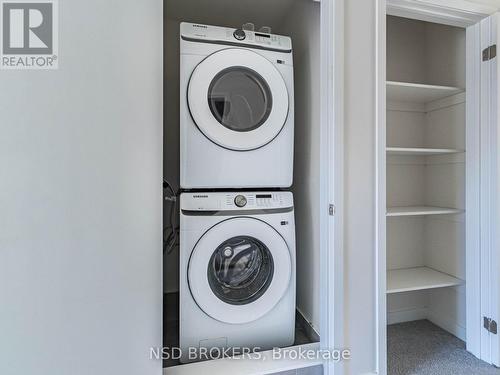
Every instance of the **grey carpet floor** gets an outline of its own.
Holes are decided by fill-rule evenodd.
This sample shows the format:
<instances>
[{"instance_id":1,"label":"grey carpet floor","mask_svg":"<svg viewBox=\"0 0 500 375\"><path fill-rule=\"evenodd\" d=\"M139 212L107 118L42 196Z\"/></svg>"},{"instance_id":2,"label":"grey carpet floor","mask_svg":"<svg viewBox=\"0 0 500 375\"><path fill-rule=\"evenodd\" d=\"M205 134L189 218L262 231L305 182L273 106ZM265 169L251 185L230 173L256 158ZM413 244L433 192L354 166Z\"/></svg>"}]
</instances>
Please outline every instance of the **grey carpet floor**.
<instances>
[{"instance_id":1,"label":"grey carpet floor","mask_svg":"<svg viewBox=\"0 0 500 375\"><path fill-rule=\"evenodd\" d=\"M465 350L465 343L427 320L422 320L388 326L388 375L500 375L500 370L476 358Z\"/></svg>"}]
</instances>

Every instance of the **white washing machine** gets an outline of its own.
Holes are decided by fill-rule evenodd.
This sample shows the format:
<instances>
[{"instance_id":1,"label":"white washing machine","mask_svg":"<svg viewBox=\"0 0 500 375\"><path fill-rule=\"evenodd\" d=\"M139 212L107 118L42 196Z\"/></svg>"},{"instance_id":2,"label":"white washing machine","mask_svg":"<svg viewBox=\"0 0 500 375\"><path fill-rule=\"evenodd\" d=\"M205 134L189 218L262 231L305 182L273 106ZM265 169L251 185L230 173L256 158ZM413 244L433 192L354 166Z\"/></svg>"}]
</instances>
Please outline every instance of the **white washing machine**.
<instances>
[{"instance_id":1,"label":"white washing machine","mask_svg":"<svg viewBox=\"0 0 500 375\"><path fill-rule=\"evenodd\" d=\"M196 353L198 349L249 348L262 350L293 345L294 340L296 280L294 215L292 192L218 192L214 193L182 193L180 200L180 345L182 353L181 362L190 362L199 359L194 355L190 358L189 353Z\"/></svg>"},{"instance_id":2,"label":"white washing machine","mask_svg":"<svg viewBox=\"0 0 500 375\"><path fill-rule=\"evenodd\" d=\"M292 183L293 166L294 110L292 48L290 37L227 28L186 23L180 23L180 184L183 189L209 188L233 188L290 187Z\"/></svg>"}]
</instances>

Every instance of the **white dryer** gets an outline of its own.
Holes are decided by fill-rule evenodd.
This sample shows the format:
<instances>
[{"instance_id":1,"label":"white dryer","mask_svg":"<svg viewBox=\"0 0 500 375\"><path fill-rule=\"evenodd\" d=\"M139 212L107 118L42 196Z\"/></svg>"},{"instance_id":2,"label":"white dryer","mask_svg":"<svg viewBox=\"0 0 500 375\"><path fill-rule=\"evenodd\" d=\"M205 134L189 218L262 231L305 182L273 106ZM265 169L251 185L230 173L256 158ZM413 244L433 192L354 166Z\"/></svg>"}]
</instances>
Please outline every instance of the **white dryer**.
<instances>
[{"instance_id":1,"label":"white dryer","mask_svg":"<svg viewBox=\"0 0 500 375\"><path fill-rule=\"evenodd\" d=\"M198 24L180 23L180 184L183 189L217 188L290 187L292 183L293 167L294 109L292 47L290 37Z\"/></svg>"},{"instance_id":2,"label":"white dryer","mask_svg":"<svg viewBox=\"0 0 500 375\"><path fill-rule=\"evenodd\" d=\"M180 348L182 352L182 363L197 360L196 356L189 357L198 349L249 348L262 350L293 345L294 339L296 279L295 264L295 240L293 198L291 192L218 192L214 193L182 193L180 200L181 215L180 228Z\"/></svg>"}]
</instances>

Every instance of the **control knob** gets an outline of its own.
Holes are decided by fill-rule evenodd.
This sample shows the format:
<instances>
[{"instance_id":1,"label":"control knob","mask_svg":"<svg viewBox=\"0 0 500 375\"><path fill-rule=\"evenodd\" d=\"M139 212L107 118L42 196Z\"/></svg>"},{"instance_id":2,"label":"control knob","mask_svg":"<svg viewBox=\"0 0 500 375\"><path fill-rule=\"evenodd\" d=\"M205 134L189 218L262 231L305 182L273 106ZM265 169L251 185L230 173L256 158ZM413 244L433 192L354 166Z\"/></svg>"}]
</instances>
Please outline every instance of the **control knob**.
<instances>
[{"instance_id":1,"label":"control knob","mask_svg":"<svg viewBox=\"0 0 500 375\"><path fill-rule=\"evenodd\" d=\"M235 205L239 207L243 207L247 204L247 200L245 196L241 195L237 195L234 200Z\"/></svg>"},{"instance_id":2,"label":"control knob","mask_svg":"<svg viewBox=\"0 0 500 375\"><path fill-rule=\"evenodd\" d=\"M234 38L240 41L245 39L246 38L246 34L244 30L240 29L236 29L233 34Z\"/></svg>"}]
</instances>

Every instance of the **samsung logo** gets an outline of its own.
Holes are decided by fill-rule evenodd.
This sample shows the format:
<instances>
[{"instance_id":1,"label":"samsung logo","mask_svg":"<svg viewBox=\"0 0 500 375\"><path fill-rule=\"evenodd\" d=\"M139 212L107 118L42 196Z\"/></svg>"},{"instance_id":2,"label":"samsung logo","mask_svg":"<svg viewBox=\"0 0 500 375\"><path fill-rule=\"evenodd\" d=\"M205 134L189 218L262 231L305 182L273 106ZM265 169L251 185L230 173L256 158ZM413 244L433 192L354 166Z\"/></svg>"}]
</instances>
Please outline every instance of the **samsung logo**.
<instances>
[{"instance_id":1,"label":"samsung logo","mask_svg":"<svg viewBox=\"0 0 500 375\"><path fill-rule=\"evenodd\" d=\"M207 29L208 27L205 25L201 25L193 24L192 26L194 27Z\"/></svg>"},{"instance_id":2,"label":"samsung logo","mask_svg":"<svg viewBox=\"0 0 500 375\"><path fill-rule=\"evenodd\" d=\"M193 195L193 198L208 198L208 195Z\"/></svg>"}]
</instances>

